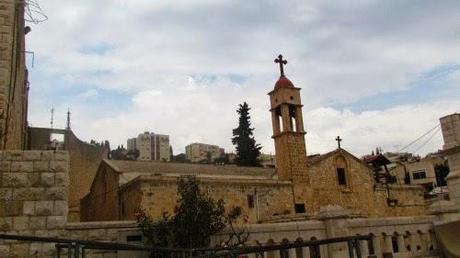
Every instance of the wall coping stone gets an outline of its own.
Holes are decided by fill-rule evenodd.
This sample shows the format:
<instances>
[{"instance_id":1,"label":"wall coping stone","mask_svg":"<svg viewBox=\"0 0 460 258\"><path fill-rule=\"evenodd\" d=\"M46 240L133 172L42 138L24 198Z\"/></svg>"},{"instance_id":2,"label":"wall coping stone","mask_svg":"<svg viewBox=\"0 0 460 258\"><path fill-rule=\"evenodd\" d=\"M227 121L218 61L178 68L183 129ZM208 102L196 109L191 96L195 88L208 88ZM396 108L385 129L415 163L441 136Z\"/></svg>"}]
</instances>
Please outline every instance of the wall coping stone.
<instances>
[{"instance_id":1,"label":"wall coping stone","mask_svg":"<svg viewBox=\"0 0 460 258\"><path fill-rule=\"evenodd\" d=\"M136 221L94 221L90 222L72 222L68 223L65 225L65 229L70 230L92 229L102 229L123 228L137 228L137 224Z\"/></svg>"},{"instance_id":2,"label":"wall coping stone","mask_svg":"<svg viewBox=\"0 0 460 258\"><path fill-rule=\"evenodd\" d=\"M338 205L328 205L326 206L321 206L318 213L318 219L323 220L336 219L345 218L349 218L351 213L351 212Z\"/></svg>"}]
</instances>

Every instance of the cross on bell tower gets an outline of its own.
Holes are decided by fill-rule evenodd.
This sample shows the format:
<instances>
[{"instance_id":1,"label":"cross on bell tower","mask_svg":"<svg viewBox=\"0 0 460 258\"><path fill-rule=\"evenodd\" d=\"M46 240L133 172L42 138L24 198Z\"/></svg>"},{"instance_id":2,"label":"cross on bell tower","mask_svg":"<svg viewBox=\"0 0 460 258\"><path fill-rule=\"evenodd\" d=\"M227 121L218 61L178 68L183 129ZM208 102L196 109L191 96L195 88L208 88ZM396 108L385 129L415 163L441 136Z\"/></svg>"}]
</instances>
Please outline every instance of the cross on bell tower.
<instances>
[{"instance_id":1,"label":"cross on bell tower","mask_svg":"<svg viewBox=\"0 0 460 258\"><path fill-rule=\"evenodd\" d=\"M283 60L283 56L280 54L277 59L274 60L275 63L279 63L280 73L280 77L285 77L284 70L284 65L288 64L287 63L287 60Z\"/></svg>"},{"instance_id":2,"label":"cross on bell tower","mask_svg":"<svg viewBox=\"0 0 460 258\"><path fill-rule=\"evenodd\" d=\"M280 76L273 90L268 95L270 96L273 132L273 138L275 142L276 158L278 178L281 180L303 180L306 178L307 160L304 134L305 136L302 113L302 106L300 94L300 88L296 88L290 80L284 75L284 67L287 63L281 54L273 61L279 65Z\"/></svg>"}]
</instances>

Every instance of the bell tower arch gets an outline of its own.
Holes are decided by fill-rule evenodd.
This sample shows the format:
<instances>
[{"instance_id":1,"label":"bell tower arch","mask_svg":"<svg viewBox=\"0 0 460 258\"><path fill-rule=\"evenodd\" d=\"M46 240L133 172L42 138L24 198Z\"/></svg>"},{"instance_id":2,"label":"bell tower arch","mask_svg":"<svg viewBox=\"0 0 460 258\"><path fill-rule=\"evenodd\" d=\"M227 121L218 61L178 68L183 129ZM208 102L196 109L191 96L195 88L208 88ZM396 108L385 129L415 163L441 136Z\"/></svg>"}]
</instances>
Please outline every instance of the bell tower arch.
<instances>
[{"instance_id":1,"label":"bell tower arch","mask_svg":"<svg viewBox=\"0 0 460 258\"><path fill-rule=\"evenodd\" d=\"M278 178L281 180L293 180L306 177L307 164L307 160L305 142L305 134L302 113L302 106L300 94L300 88L295 87L291 81L284 75L284 66L288 61L283 60L283 56L279 55L275 62L280 64L280 76L273 90L269 92L271 108L270 111L272 116L273 138L275 142L275 147Z\"/></svg>"}]
</instances>

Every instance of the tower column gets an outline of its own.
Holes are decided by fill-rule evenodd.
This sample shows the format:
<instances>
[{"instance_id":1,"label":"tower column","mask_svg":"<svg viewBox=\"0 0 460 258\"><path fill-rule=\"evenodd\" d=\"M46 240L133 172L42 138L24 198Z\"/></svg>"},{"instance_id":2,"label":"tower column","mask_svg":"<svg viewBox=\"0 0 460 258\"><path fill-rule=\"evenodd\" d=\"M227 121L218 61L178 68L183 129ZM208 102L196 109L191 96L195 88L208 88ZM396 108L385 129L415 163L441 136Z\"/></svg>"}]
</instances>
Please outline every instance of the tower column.
<instances>
[{"instance_id":1,"label":"tower column","mask_svg":"<svg viewBox=\"0 0 460 258\"><path fill-rule=\"evenodd\" d=\"M290 116L289 111L289 106L285 105L282 105L281 107L281 111L283 123L283 131L286 132L292 132L292 125Z\"/></svg>"},{"instance_id":2,"label":"tower column","mask_svg":"<svg viewBox=\"0 0 460 258\"><path fill-rule=\"evenodd\" d=\"M304 132L304 128L303 119L302 113L301 106L297 106L295 110L296 127L297 127L296 130L298 132Z\"/></svg>"},{"instance_id":3,"label":"tower column","mask_svg":"<svg viewBox=\"0 0 460 258\"><path fill-rule=\"evenodd\" d=\"M280 56L274 61L280 64L280 76L273 90L269 92L271 107L273 130L273 138L275 142L275 146L278 178L281 180L297 180L305 183L309 182L307 174L307 161L302 114L302 107L300 93L300 88L296 88L290 80L285 76L283 68L288 62Z\"/></svg>"},{"instance_id":4,"label":"tower column","mask_svg":"<svg viewBox=\"0 0 460 258\"><path fill-rule=\"evenodd\" d=\"M277 111L272 111L272 123L273 131L273 135L278 135L280 132L280 126L279 117L277 113L275 112Z\"/></svg>"}]
</instances>

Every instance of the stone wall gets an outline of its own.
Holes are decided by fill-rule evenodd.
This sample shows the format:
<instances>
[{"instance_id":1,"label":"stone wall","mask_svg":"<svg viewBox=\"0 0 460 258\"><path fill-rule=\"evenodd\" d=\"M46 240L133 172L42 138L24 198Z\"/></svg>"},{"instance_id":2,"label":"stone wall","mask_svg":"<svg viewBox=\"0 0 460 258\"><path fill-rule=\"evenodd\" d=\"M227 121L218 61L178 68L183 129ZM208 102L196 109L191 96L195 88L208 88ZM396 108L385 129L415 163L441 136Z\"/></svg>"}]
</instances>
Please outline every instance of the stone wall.
<instances>
[{"instance_id":1,"label":"stone wall","mask_svg":"<svg viewBox=\"0 0 460 258\"><path fill-rule=\"evenodd\" d=\"M101 163L99 170L90 188L90 193L85 196L81 201L81 221L102 221L119 220L119 197L118 193L119 185L119 178L120 174L113 170L113 168L105 163Z\"/></svg>"},{"instance_id":2,"label":"stone wall","mask_svg":"<svg viewBox=\"0 0 460 258\"><path fill-rule=\"evenodd\" d=\"M162 174L158 174L152 171L146 174L135 172L121 173L115 170L113 166L117 164L112 162L102 162L91 188L90 194L84 197L81 202L82 212L82 221L127 220L134 219L134 213L140 209L145 209L153 218L159 218L164 211L172 214L176 205L177 195L177 182L180 175L174 174L166 176L165 170L159 169ZM215 199L223 199L229 209L233 206L241 206L249 221L254 223L268 218L273 215L293 214L292 187L291 182L267 179L263 177L246 175L236 178L228 175L217 175L211 179L204 174L211 168L212 172L215 166L190 165L196 170L204 172L198 178L202 191ZM255 168L254 170L266 171L266 169ZM172 164L160 167L169 168ZM136 162L132 165L146 162ZM253 202L250 208L248 202ZM180 171L185 169L181 166L177 166L182 169ZM187 164L186 168L191 167Z\"/></svg>"},{"instance_id":3,"label":"stone wall","mask_svg":"<svg viewBox=\"0 0 460 258\"><path fill-rule=\"evenodd\" d=\"M42 150L50 148L49 147L50 134L55 133L64 134L64 149L68 151L70 156L70 167L69 206L69 221L80 221L80 200L90 191L90 187L96 174L99 165L102 159L107 157L108 149L101 147L92 145L82 141L70 130L55 129L47 128L29 128L29 144L28 148L32 150Z\"/></svg>"},{"instance_id":4,"label":"stone wall","mask_svg":"<svg viewBox=\"0 0 460 258\"><path fill-rule=\"evenodd\" d=\"M24 2L15 0L0 1L0 149L24 149L26 137L28 88L27 73L25 63L25 55L24 51L25 47L24 14Z\"/></svg>"},{"instance_id":5,"label":"stone wall","mask_svg":"<svg viewBox=\"0 0 460 258\"><path fill-rule=\"evenodd\" d=\"M133 230L137 226L132 222L67 223L68 205L69 170L69 153L65 151L2 151L0 155L0 234L20 235L104 241L120 241L120 232L126 230ZM18 241L6 241L0 239L0 257L4 258L31 257L49 258L56 256L55 243L22 242ZM86 257L118 257L115 251L90 251Z\"/></svg>"},{"instance_id":6,"label":"stone wall","mask_svg":"<svg viewBox=\"0 0 460 258\"><path fill-rule=\"evenodd\" d=\"M368 167L349 153L343 150L337 150L326 155L321 161L309 165L308 174L305 179L299 178L294 181L296 201L303 201L307 209L307 213L312 216L317 215L321 206L332 205L339 205L351 211L358 216L381 217L420 215L426 214L423 196L423 188L418 186L390 186L389 190L384 187L375 185L372 177L372 173ZM346 181L346 185L339 185L336 171L339 167L345 169ZM390 207L387 202L387 198L398 200L398 204Z\"/></svg>"},{"instance_id":7,"label":"stone wall","mask_svg":"<svg viewBox=\"0 0 460 258\"><path fill-rule=\"evenodd\" d=\"M67 220L68 205L67 200L69 177L69 156L67 152L61 151L9 151L0 153L0 232L7 234L19 234L37 236L55 235L59 236ZM36 248L43 248L40 244L17 243L5 244L0 242L0 249L12 256L26 257L30 254L35 253Z\"/></svg>"},{"instance_id":8,"label":"stone wall","mask_svg":"<svg viewBox=\"0 0 460 258\"><path fill-rule=\"evenodd\" d=\"M199 179L199 184L201 191L215 200L222 199L225 203L225 207L227 211L234 207L240 206L243 212L242 217L246 218L249 223L256 223L260 221L270 219L272 216L293 214L294 210L292 200L292 185L288 182L284 181L264 180L241 180L229 179L225 180L205 179ZM120 191L123 200L122 205L135 204L134 199L130 199L129 197L138 199L138 195L129 195L133 190L126 192L131 186L139 186L136 188L142 199L139 207L146 210L148 214L155 218L160 218L163 212L172 214L177 203L177 178L164 178L152 176L144 176L137 179L142 182L139 184L134 183ZM126 211L124 219L134 219L134 214ZM252 203L250 206L248 198L252 198Z\"/></svg>"},{"instance_id":9,"label":"stone wall","mask_svg":"<svg viewBox=\"0 0 460 258\"><path fill-rule=\"evenodd\" d=\"M430 257L435 255L436 242L432 231L434 216L406 217L371 218L349 218L347 212L339 207L328 206L321 210L322 216L317 220L297 221L293 222L258 224L247 225L244 229L249 233L248 245L262 246L285 243L293 243L297 241L304 241L356 235L373 235L373 246L371 247L364 240L360 242L362 257L367 257L370 248L374 249L375 254L379 258L391 254L395 257ZM321 257L348 257L347 246L342 244L324 246L320 248ZM304 257L310 257L311 248L302 248L288 249L289 258ZM228 232L224 231L212 237L213 245L217 245L228 238ZM280 258L280 251L266 253L266 257Z\"/></svg>"}]
</instances>

